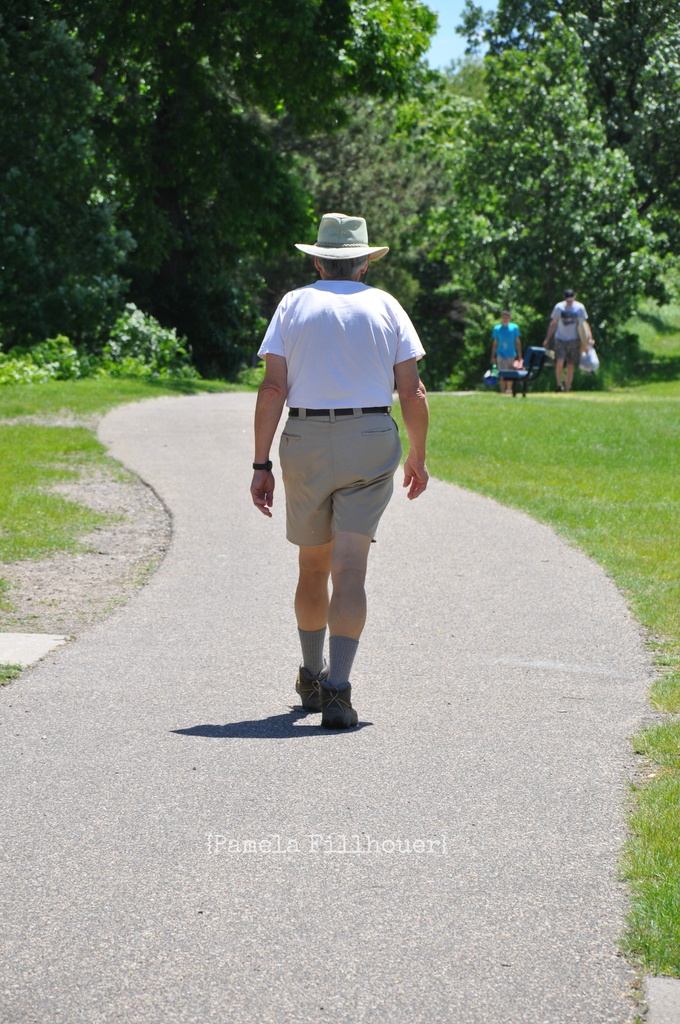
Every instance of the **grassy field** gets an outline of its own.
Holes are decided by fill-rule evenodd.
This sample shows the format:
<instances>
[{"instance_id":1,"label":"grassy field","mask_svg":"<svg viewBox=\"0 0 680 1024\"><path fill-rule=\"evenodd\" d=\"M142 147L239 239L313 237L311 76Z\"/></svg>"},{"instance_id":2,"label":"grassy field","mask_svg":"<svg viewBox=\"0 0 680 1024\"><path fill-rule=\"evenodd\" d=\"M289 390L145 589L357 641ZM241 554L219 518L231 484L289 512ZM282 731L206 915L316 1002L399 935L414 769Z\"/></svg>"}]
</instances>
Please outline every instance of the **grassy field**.
<instances>
[{"instance_id":1,"label":"grassy field","mask_svg":"<svg viewBox=\"0 0 680 1024\"><path fill-rule=\"evenodd\" d=\"M613 393L531 394L525 401L482 392L471 396L433 395L429 467L434 475L488 495L547 523L602 564L627 598L634 613L647 628L660 672L650 698L664 717L660 725L632 739L635 748L648 759L647 779L632 794L630 837L621 868L630 885L632 909L622 948L647 971L680 975L680 531L680 381L667 379L677 339L670 309L653 314L669 329L660 337L656 328L656 358L665 368L662 381ZM0 506L0 561L74 548L82 531L91 528L92 513L72 503L55 501L48 485L106 461L106 455L85 423L118 403L163 395L227 389L218 382L95 381L0 388L0 458L7 467ZM16 675L16 667L0 667L0 682Z\"/></svg>"},{"instance_id":2,"label":"grassy field","mask_svg":"<svg viewBox=\"0 0 680 1024\"><path fill-rule=\"evenodd\" d=\"M637 335L640 343L642 357L639 367L641 378L660 383L665 381L673 383L680 377L680 303L673 302L660 307L650 299L641 304L637 314L627 322L626 329L631 333ZM680 283L676 279L675 284L676 292Z\"/></svg>"},{"instance_id":3,"label":"grassy field","mask_svg":"<svg viewBox=\"0 0 680 1024\"><path fill-rule=\"evenodd\" d=\"M680 975L680 718L680 468L680 382L666 382L615 393L542 394L511 400L493 393L468 396L433 395L429 468L435 476L495 498L548 524L600 563L620 588L639 620L646 626L660 675L649 698L664 717L660 724L632 739L635 749L648 759L647 781L636 788L631 809L630 838L621 866L634 899L628 928L622 948L648 972Z\"/></svg>"},{"instance_id":4,"label":"grassy field","mask_svg":"<svg viewBox=\"0 0 680 1024\"><path fill-rule=\"evenodd\" d=\"M60 417L67 419L100 415L117 405L127 402L166 396L230 390L236 390L235 386L218 381L170 380L150 380L138 378L88 378L74 381L50 381L43 384L0 386L0 420L27 417L49 418Z\"/></svg>"},{"instance_id":5,"label":"grassy field","mask_svg":"<svg viewBox=\"0 0 680 1024\"><path fill-rule=\"evenodd\" d=\"M100 524L105 518L68 500L49 488L53 485L73 479L88 468L97 465L114 467L90 430L82 428L53 427L21 424L7 427L0 420L0 462L2 466L3 484L0 494L0 562L11 562L26 558L39 558L58 550L76 550L80 536Z\"/></svg>"},{"instance_id":6,"label":"grassy field","mask_svg":"<svg viewBox=\"0 0 680 1024\"><path fill-rule=\"evenodd\" d=\"M491 393L462 397L431 395L432 421L429 464L436 477L455 482L523 510L561 532L599 562L628 597L635 614L661 641L666 651L674 648L674 638L680 636L680 531L676 530L680 507L680 383L674 398L664 385L664 396L654 398L652 388L644 393L538 395L510 400ZM663 698L665 710L680 711L680 690Z\"/></svg>"},{"instance_id":7,"label":"grassy field","mask_svg":"<svg viewBox=\"0 0 680 1024\"><path fill-rule=\"evenodd\" d=\"M642 303L638 312L627 324L627 328L638 336L641 348L661 361L668 361L680 358L680 303L671 303L660 307L650 299Z\"/></svg>"},{"instance_id":8,"label":"grassy field","mask_svg":"<svg viewBox=\"0 0 680 1024\"><path fill-rule=\"evenodd\" d=\"M24 559L45 557L57 551L77 551L80 547L80 537L100 524L106 518L50 489L53 485L70 481L93 468L116 475L118 468L89 428L78 424L88 423L114 405L158 396L197 393L224 389L229 386L217 382L173 381L158 382L135 379L87 379L79 381L0 387L0 465L2 469L2 487L0 491L0 564ZM11 600L6 582L0 577L0 608L9 608Z\"/></svg>"}]
</instances>

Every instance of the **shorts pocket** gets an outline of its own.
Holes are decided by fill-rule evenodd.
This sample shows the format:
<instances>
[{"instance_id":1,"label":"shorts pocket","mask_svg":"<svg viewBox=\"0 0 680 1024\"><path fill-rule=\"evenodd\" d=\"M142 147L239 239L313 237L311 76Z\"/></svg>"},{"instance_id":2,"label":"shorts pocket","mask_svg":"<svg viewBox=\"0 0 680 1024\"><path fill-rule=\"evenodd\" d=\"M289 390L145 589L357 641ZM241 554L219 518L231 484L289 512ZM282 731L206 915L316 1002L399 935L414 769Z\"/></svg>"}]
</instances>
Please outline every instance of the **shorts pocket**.
<instances>
[{"instance_id":1,"label":"shorts pocket","mask_svg":"<svg viewBox=\"0 0 680 1024\"><path fill-rule=\"evenodd\" d=\"M397 426L390 418L385 422L372 426L368 426L361 430L360 439L357 435L358 449L363 451L361 458L362 469L367 479L385 474L392 475L400 463L401 455L401 443Z\"/></svg>"}]
</instances>

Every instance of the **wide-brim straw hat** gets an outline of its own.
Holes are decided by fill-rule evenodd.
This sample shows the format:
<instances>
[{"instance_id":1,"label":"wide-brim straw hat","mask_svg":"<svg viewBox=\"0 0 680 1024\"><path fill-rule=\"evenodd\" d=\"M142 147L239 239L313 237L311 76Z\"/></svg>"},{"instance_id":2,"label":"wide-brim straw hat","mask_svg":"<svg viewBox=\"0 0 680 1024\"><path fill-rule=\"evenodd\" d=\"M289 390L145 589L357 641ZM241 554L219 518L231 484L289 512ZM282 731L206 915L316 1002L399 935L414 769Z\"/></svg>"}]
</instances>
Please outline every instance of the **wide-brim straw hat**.
<instances>
[{"instance_id":1,"label":"wide-brim straw hat","mask_svg":"<svg viewBox=\"0 0 680 1024\"><path fill-rule=\"evenodd\" d=\"M318 257L335 260L368 257L369 261L380 259L389 252L389 247L373 247L368 245L368 234L365 218L353 217L338 213L331 213L323 216L319 226L316 244L310 245L296 243L296 248L307 254Z\"/></svg>"}]
</instances>

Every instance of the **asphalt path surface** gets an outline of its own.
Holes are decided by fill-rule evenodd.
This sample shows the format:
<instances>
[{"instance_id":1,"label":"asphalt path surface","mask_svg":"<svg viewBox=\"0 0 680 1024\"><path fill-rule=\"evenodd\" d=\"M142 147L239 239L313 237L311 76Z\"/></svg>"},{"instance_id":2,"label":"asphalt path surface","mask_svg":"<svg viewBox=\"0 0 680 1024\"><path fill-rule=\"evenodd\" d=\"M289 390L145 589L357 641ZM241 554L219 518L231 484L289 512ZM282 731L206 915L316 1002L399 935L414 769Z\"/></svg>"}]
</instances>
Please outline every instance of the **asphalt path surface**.
<instances>
[{"instance_id":1,"label":"asphalt path surface","mask_svg":"<svg viewBox=\"0 0 680 1024\"><path fill-rule=\"evenodd\" d=\"M635 765L628 738L650 714L645 698L651 671L638 627L605 572L541 524L482 497L434 480L423 497L409 503L399 484L371 552L368 581L369 617L352 678L361 727L345 734L321 730L318 716L299 712L293 686L300 654L292 608L297 551L285 541L282 487L269 522L250 503L253 395L220 394L159 400L117 409L103 419L99 433L111 452L153 487L172 514L174 539L162 565L127 605L26 672L1 692L3 805L0 906L3 945L0 1020L14 1024L181 1024L214 1022L448 1024L622 1024L632 1019L634 972L616 952L627 902L616 864L625 834L625 802Z\"/></svg>"}]
</instances>

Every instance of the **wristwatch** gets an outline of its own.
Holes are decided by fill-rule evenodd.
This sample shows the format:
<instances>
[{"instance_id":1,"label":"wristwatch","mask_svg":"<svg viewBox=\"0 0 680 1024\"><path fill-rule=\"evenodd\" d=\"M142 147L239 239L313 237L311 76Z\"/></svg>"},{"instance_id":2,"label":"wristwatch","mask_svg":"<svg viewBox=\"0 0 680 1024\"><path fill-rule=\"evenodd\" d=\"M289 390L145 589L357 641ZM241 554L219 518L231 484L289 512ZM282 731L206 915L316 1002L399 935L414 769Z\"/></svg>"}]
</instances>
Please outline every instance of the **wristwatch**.
<instances>
[{"instance_id":1,"label":"wristwatch","mask_svg":"<svg viewBox=\"0 0 680 1024\"><path fill-rule=\"evenodd\" d=\"M257 463L253 462L252 467L255 470L263 470L269 472L272 470L273 464L269 459L266 463Z\"/></svg>"}]
</instances>

